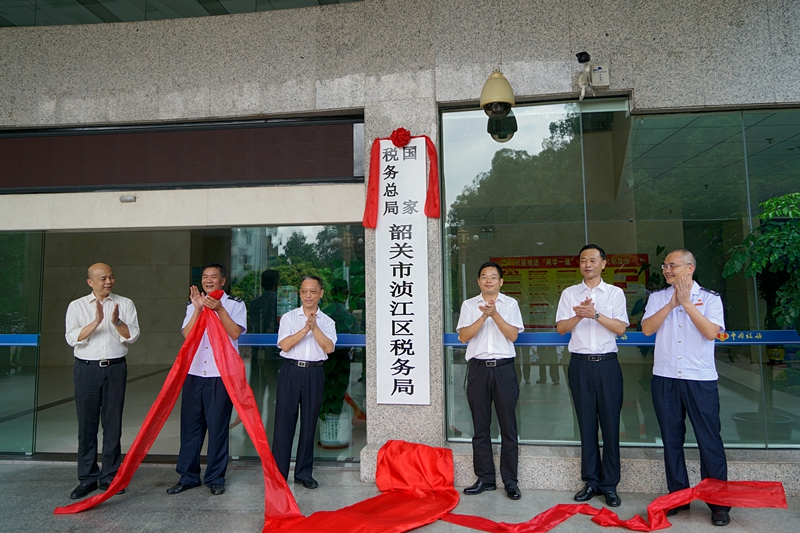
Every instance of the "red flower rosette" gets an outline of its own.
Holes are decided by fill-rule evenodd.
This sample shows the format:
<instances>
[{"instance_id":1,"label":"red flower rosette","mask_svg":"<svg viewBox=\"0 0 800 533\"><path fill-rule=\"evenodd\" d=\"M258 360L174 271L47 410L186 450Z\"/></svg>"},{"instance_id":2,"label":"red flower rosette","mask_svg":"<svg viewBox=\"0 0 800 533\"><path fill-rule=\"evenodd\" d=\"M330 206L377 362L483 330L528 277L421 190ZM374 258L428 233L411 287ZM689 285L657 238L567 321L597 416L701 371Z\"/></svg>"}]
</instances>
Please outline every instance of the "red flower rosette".
<instances>
[{"instance_id":1,"label":"red flower rosette","mask_svg":"<svg viewBox=\"0 0 800 533\"><path fill-rule=\"evenodd\" d=\"M390 139L395 146L400 148L405 147L409 143L411 139L411 135L409 131L402 127L395 130L391 134Z\"/></svg>"}]
</instances>

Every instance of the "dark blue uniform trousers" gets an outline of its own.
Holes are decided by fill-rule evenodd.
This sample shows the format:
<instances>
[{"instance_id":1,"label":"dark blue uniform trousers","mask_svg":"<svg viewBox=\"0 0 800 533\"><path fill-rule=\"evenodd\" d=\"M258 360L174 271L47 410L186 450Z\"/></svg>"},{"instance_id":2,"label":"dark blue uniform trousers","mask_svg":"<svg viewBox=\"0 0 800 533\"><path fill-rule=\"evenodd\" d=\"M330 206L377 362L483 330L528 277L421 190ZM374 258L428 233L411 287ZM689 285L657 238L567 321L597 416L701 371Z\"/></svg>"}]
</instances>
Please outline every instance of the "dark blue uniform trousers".
<instances>
[{"instance_id":1,"label":"dark blue uniform trousers","mask_svg":"<svg viewBox=\"0 0 800 533\"><path fill-rule=\"evenodd\" d=\"M284 478L288 477L292 448L299 411L300 417L300 426L294 476L295 480L304 481L312 477L315 430L323 398L325 377L323 366L301 368L284 361L279 371L277 385L273 444L272 451L277 466Z\"/></svg>"},{"instance_id":2,"label":"dark blue uniform trousers","mask_svg":"<svg viewBox=\"0 0 800 533\"><path fill-rule=\"evenodd\" d=\"M478 479L486 483L496 483L496 475L493 458L490 429L492 414L491 409L494 402L501 434L500 473L504 486L516 486L518 467L518 435L516 415L516 407L519 395L519 386L513 358L499 361L498 366L487 367L484 360L471 359L468 364L467 398L472 413L474 432L472 441L474 470Z\"/></svg>"},{"instance_id":3,"label":"dark blue uniform trousers","mask_svg":"<svg viewBox=\"0 0 800 533\"><path fill-rule=\"evenodd\" d=\"M669 493L690 487L683 449L686 431L685 418L688 413L698 444L700 455L701 479L710 478L727 481L727 465L725 453L720 433L721 425L719 415L720 407L717 382L676 379L654 376L650 382L654 408L659 424L663 441L667 482ZM707 504L713 510L730 510L730 507Z\"/></svg>"},{"instance_id":4,"label":"dark blue uniform trousers","mask_svg":"<svg viewBox=\"0 0 800 533\"><path fill-rule=\"evenodd\" d=\"M125 361L103 367L94 362L88 363L76 358L73 370L74 387L78 422L78 478L81 483L89 483L96 481L103 483L112 481L121 463L121 447L122 417L127 375L127 366ZM97 466L98 430L101 420L103 432L102 469Z\"/></svg>"},{"instance_id":5,"label":"dark blue uniform trousers","mask_svg":"<svg viewBox=\"0 0 800 533\"><path fill-rule=\"evenodd\" d=\"M205 485L224 484L229 454L229 426L233 406L221 377L203 377L188 375L184 384L182 394L180 439L181 443L176 470L181 477L179 482L186 485L197 485L200 481L200 456L206 433L208 431L207 464L204 480Z\"/></svg>"},{"instance_id":6,"label":"dark blue uniform trousers","mask_svg":"<svg viewBox=\"0 0 800 533\"><path fill-rule=\"evenodd\" d=\"M620 462L619 439L620 417L623 400L623 380L620 366L617 358L600 361L588 361L575 357L571 357L568 369L569 386L572 396L581 437L581 476L583 481L592 488L604 492L615 491L620 479ZM602 435L603 444L602 461L598 436L598 422Z\"/></svg>"}]
</instances>

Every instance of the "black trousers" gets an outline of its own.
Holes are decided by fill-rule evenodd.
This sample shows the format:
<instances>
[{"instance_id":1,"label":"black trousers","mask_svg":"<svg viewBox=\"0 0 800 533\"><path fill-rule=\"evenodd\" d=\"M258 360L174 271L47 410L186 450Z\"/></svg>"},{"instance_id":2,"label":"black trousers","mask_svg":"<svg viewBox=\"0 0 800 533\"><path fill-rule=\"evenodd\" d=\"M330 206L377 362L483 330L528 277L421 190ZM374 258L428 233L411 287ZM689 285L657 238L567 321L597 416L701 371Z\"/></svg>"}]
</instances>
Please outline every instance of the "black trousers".
<instances>
[{"instance_id":1,"label":"black trousers","mask_svg":"<svg viewBox=\"0 0 800 533\"><path fill-rule=\"evenodd\" d=\"M292 448L299 412L300 416L300 430L295 465L294 479L302 481L312 477L314 446L314 439L317 421L322 403L325 378L322 366L301 368L284 361L279 373L276 394L275 421L272 451L277 466L284 478L288 478Z\"/></svg>"},{"instance_id":2,"label":"black trousers","mask_svg":"<svg viewBox=\"0 0 800 533\"><path fill-rule=\"evenodd\" d=\"M653 376L651 382L653 404L659 424L663 441L667 482L669 493L690 487L683 449L686 431L685 418L688 413L697 441L700 454L701 479L710 478L727 481L727 463L723 443L720 435L721 425L719 415L720 406L717 382L685 380ZM713 510L730 510L731 507L707 504Z\"/></svg>"},{"instance_id":3,"label":"black trousers","mask_svg":"<svg viewBox=\"0 0 800 533\"><path fill-rule=\"evenodd\" d=\"M118 470L121 462L121 444L122 420L127 374L127 364L123 362L103 367L76 359L73 370L76 409L78 422L78 478L81 483L90 483L97 480L101 483L112 481ZM102 421L103 433L102 468L98 468L97 459L98 441L97 437L99 425Z\"/></svg>"},{"instance_id":4,"label":"black trousers","mask_svg":"<svg viewBox=\"0 0 800 533\"><path fill-rule=\"evenodd\" d=\"M568 369L568 381L573 400L581 438L581 476L583 481L593 488L604 492L615 491L620 479L620 461L619 440L620 416L623 400L623 380L618 358L600 361L588 361L575 357L571 357ZM603 451L601 456L598 434L598 425L603 437Z\"/></svg>"},{"instance_id":5,"label":"black trousers","mask_svg":"<svg viewBox=\"0 0 800 533\"><path fill-rule=\"evenodd\" d=\"M191 485L200 484L200 456L206 433L208 431L207 464L204 479L205 485L224 484L229 454L229 427L233 405L220 377L203 377L188 375L184 384L182 392L180 440L181 442L176 471L180 476L180 483Z\"/></svg>"},{"instance_id":6,"label":"black trousers","mask_svg":"<svg viewBox=\"0 0 800 533\"><path fill-rule=\"evenodd\" d=\"M472 441L474 472L481 482L496 483L496 475L492 452L490 428L492 417L492 404L494 403L501 434L500 475L505 486L517 485L518 458L518 430L515 410L519 395L519 386L512 358L508 364L488 368L483 361L471 359L468 365L467 399L472 413L474 432Z\"/></svg>"}]
</instances>

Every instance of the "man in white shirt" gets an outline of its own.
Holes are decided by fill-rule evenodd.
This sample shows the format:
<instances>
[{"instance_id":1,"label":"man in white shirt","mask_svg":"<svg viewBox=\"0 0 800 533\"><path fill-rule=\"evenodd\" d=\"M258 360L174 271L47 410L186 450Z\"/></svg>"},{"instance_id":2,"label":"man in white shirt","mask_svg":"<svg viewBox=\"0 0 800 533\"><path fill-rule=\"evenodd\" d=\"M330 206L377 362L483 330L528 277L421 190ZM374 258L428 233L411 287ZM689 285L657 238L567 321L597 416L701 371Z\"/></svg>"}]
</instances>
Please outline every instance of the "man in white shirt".
<instances>
[{"instance_id":1,"label":"man in white shirt","mask_svg":"<svg viewBox=\"0 0 800 533\"><path fill-rule=\"evenodd\" d=\"M513 343L524 329L522 318L517 301L499 292L503 282L502 268L495 262L486 262L480 266L478 273L478 284L482 293L462 303L457 329L461 342L467 342L468 379L467 396L473 419L474 435L472 441L474 470L478 479L475 484L463 490L466 495L475 495L496 489L495 471L491 443L491 408L494 403L501 432L501 446L500 465L501 477L508 497L515 501L521 497L517 482L518 458L518 434L515 408L520 394L514 363L515 351Z\"/></svg>"},{"instance_id":2,"label":"man in white shirt","mask_svg":"<svg viewBox=\"0 0 800 533\"><path fill-rule=\"evenodd\" d=\"M692 279L697 264L693 254L687 249L677 249L666 256L662 269L669 288L651 293L642 320L642 330L645 335L657 334L656 339L651 394L663 441L666 474L669 493L690 487L683 451L685 436L685 418L688 413L697 441L700 454L701 477L727 481L727 464L723 443L720 435L719 398L714 350L716 336L725 330L723 306L719 294L701 287ZM730 507L708 504L712 512L711 520L714 525L725 526L730 522L729 513ZM668 510L667 516L673 516L680 511L689 510L690 504Z\"/></svg>"},{"instance_id":3,"label":"man in white shirt","mask_svg":"<svg viewBox=\"0 0 800 533\"><path fill-rule=\"evenodd\" d=\"M116 474L121 462L121 444L122 417L127 375L126 356L129 344L136 341L140 333L136 308L131 300L111 292L116 282L112 268L102 262L89 266L87 283L93 289L90 294L70 303L66 315L66 341L74 350L75 359L73 373L78 424L78 472L79 484L69 496L73 499L82 498L99 487L106 490ZM103 429L102 470L97 465L97 436L101 413Z\"/></svg>"},{"instance_id":4,"label":"man in white shirt","mask_svg":"<svg viewBox=\"0 0 800 533\"><path fill-rule=\"evenodd\" d=\"M176 471L181 476L179 482L166 490L170 494L177 494L200 485L200 455L206 432L208 432L207 463L204 480L213 495L222 495L225 491L225 476L228 464L229 446L229 425L233 406L215 362L215 355L206 330L195 354L182 390L181 411L180 448ZM238 351L238 337L246 331L247 310L243 300L224 293L219 300L208 295L214 291L222 290L226 282L226 269L221 263L208 263L202 266L201 286L205 292L201 294L195 285L190 287L190 298L181 330L184 337L188 337L203 309L207 308L216 312L234 348Z\"/></svg>"},{"instance_id":5,"label":"man in white shirt","mask_svg":"<svg viewBox=\"0 0 800 533\"><path fill-rule=\"evenodd\" d=\"M302 305L281 317L278 335L278 344L284 361L278 375L276 398L274 436L272 452L278 468L284 478L288 478L292 447L298 416L298 408L301 412L301 422L295 464L294 481L309 489L317 489L318 483L312 476L315 428L322 402L325 378L323 364L334 349L337 337L334 321L320 310L318 304L324 294L322 279L316 276L304 276L301 283L300 294Z\"/></svg>"},{"instance_id":6,"label":"man in white shirt","mask_svg":"<svg viewBox=\"0 0 800 533\"><path fill-rule=\"evenodd\" d=\"M628 324L625 295L620 288L605 283L601 276L606 264L606 255L603 249L592 243L581 248L579 256L581 273L584 279L580 284L566 288L561 294L556 317L556 329L562 335L572 332L568 348L571 354L568 371L568 379L581 437L581 476L585 485L574 497L575 501L584 502L603 493L608 506L617 507L622 503L616 491L620 477L619 427L623 396L623 378L617 355L616 335L623 335ZM603 452L601 457L598 436L598 420L603 439Z\"/></svg>"}]
</instances>

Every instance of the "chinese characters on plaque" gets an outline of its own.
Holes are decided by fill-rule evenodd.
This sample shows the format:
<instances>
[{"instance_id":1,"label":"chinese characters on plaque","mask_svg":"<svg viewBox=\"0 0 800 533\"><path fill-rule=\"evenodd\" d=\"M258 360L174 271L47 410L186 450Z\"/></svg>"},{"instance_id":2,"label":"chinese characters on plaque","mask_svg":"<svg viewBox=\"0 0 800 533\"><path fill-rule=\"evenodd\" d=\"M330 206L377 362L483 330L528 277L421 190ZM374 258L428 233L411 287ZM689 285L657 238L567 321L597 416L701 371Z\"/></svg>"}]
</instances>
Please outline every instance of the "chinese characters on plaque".
<instances>
[{"instance_id":1,"label":"chinese characters on plaque","mask_svg":"<svg viewBox=\"0 0 800 533\"><path fill-rule=\"evenodd\" d=\"M423 211L427 190L426 147L424 138L413 138L405 147L397 147L389 140L380 140L380 187L378 217L376 229L377 381L377 402L384 404L415 404L428 405L430 401L428 301L428 277L427 218Z\"/></svg>"}]
</instances>

